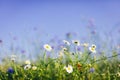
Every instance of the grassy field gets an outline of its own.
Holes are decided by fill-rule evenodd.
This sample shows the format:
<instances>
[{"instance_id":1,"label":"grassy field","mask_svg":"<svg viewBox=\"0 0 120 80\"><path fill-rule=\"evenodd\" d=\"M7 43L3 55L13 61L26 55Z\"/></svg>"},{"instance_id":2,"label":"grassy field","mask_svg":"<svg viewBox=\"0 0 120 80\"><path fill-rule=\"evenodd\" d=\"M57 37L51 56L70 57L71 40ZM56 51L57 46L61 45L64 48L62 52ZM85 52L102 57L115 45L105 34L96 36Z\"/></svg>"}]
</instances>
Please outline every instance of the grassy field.
<instances>
[{"instance_id":1,"label":"grassy field","mask_svg":"<svg viewBox=\"0 0 120 80\"><path fill-rule=\"evenodd\" d=\"M11 55L9 59L4 60L0 66L0 80L120 80L120 61L119 57L120 53L119 53L115 50L114 49L111 53L111 55L105 55L105 53L103 52L99 53L96 45L94 44L84 43L80 43L79 40L72 40L71 42L66 40L63 40L63 44L57 52L58 52L57 56L55 57L52 56L56 54L55 49L55 48L48 44L44 44L43 46L42 53L39 54L43 54L42 56L38 56L36 60L33 61L29 59L30 60L22 60L21 62L17 61L17 56L13 54L14 55Z\"/></svg>"}]
</instances>

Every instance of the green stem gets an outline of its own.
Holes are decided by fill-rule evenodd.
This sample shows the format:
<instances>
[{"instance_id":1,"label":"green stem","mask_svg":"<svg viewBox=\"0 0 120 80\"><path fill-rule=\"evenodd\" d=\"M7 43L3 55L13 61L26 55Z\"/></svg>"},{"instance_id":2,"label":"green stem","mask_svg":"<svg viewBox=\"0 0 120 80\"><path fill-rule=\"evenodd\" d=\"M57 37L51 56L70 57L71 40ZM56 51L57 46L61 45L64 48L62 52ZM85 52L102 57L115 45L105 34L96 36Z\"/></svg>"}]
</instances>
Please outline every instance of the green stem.
<instances>
[{"instance_id":1,"label":"green stem","mask_svg":"<svg viewBox=\"0 0 120 80\"><path fill-rule=\"evenodd\" d=\"M99 61L106 60L106 59L115 57L120 55L120 54L115 55L111 56L110 56L106 58L99 59L93 62L92 64Z\"/></svg>"}]
</instances>

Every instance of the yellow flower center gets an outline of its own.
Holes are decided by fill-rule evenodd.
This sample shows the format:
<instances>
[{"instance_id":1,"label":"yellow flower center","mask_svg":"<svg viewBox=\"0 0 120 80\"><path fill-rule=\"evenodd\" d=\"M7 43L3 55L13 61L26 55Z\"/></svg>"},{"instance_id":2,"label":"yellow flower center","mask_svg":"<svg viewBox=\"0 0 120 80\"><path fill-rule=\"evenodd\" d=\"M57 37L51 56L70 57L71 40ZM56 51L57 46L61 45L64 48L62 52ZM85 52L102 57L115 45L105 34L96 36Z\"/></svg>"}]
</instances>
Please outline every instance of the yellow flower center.
<instances>
[{"instance_id":1,"label":"yellow flower center","mask_svg":"<svg viewBox=\"0 0 120 80\"><path fill-rule=\"evenodd\" d=\"M70 66L69 68L68 66L68 70L71 70Z\"/></svg>"},{"instance_id":2,"label":"yellow flower center","mask_svg":"<svg viewBox=\"0 0 120 80\"><path fill-rule=\"evenodd\" d=\"M46 46L46 48L49 48L49 46Z\"/></svg>"},{"instance_id":3,"label":"yellow flower center","mask_svg":"<svg viewBox=\"0 0 120 80\"><path fill-rule=\"evenodd\" d=\"M94 51L96 49L92 47L91 50Z\"/></svg>"}]
</instances>

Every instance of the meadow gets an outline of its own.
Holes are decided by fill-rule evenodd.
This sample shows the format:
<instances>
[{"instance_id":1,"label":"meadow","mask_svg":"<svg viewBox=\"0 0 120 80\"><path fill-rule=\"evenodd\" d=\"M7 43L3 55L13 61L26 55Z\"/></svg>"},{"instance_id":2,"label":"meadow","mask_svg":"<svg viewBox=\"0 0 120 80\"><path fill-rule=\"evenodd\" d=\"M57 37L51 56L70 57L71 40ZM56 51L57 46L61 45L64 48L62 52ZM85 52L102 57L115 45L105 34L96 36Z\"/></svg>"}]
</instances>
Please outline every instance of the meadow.
<instances>
[{"instance_id":1,"label":"meadow","mask_svg":"<svg viewBox=\"0 0 120 80\"><path fill-rule=\"evenodd\" d=\"M82 41L78 39L72 39L72 34L68 33L67 33L65 39L56 41L52 40L50 42L46 43L41 43L37 42L36 44L30 46L34 46L35 48L32 54L34 54L34 56L30 54L28 56L26 59L26 53L27 54L25 50L21 50L20 52L22 52L20 54L18 49L18 51L11 50L10 56L5 56L7 57L2 58L0 66L0 80L120 80L120 56L120 46L118 45L113 45L106 41L107 46L104 44L106 43L102 44L95 38L96 39L91 42L88 42ZM92 31L91 35L95 35L97 33L93 32ZM3 44L2 40L0 40L0 44L2 45ZM98 41L96 44L95 41Z\"/></svg>"}]
</instances>

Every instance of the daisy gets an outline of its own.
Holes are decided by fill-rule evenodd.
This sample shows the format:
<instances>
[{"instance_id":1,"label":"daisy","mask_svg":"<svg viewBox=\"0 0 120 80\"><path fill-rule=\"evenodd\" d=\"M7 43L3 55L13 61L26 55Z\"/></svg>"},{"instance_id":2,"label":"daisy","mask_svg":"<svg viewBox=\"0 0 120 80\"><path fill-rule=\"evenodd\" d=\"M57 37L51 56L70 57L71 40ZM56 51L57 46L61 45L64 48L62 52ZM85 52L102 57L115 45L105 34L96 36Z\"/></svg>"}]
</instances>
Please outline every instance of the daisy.
<instances>
[{"instance_id":1,"label":"daisy","mask_svg":"<svg viewBox=\"0 0 120 80\"><path fill-rule=\"evenodd\" d=\"M52 47L50 45L46 44L43 46L45 50L50 52L52 49Z\"/></svg>"},{"instance_id":2,"label":"daisy","mask_svg":"<svg viewBox=\"0 0 120 80\"><path fill-rule=\"evenodd\" d=\"M120 72L117 72L117 74L116 74L119 78L120 76Z\"/></svg>"},{"instance_id":3,"label":"daisy","mask_svg":"<svg viewBox=\"0 0 120 80\"><path fill-rule=\"evenodd\" d=\"M66 40L63 40L64 44L68 45L69 47L70 43Z\"/></svg>"},{"instance_id":4,"label":"daisy","mask_svg":"<svg viewBox=\"0 0 120 80\"><path fill-rule=\"evenodd\" d=\"M64 47L63 46L62 51L67 51L68 49Z\"/></svg>"},{"instance_id":5,"label":"daisy","mask_svg":"<svg viewBox=\"0 0 120 80\"><path fill-rule=\"evenodd\" d=\"M96 45L94 44L92 44L92 48L96 48Z\"/></svg>"},{"instance_id":6,"label":"daisy","mask_svg":"<svg viewBox=\"0 0 120 80\"><path fill-rule=\"evenodd\" d=\"M88 47L89 45L89 43L83 43L82 46L84 47Z\"/></svg>"},{"instance_id":7,"label":"daisy","mask_svg":"<svg viewBox=\"0 0 120 80\"><path fill-rule=\"evenodd\" d=\"M70 65L66 66L65 65L64 70L65 68L68 73L72 73L73 71L73 67Z\"/></svg>"},{"instance_id":8,"label":"daisy","mask_svg":"<svg viewBox=\"0 0 120 80\"><path fill-rule=\"evenodd\" d=\"M11 55L10 61L11 60L13 62L15 62L16 58L16 55Z\"/></svg>"},{"instance_id":9,"label":"daisy","mask_svg":"<svg viewBox=\"0 0 120 80\"><path fill-rule=\"evenodd\" d=\"M32 70L36 70L37 68L38 67L34 66L33 65Z\"/></svg>"},{"instance_id":10,"label":"daisy","mask_svg":"<svg viewBox=\"0 0 120 80\"><path fill-rule=\"evenodd\" d=\"M24 70L29 70L31 67L31 65L27 64L29 65L25 65L24 68Z\"/></svg>"},{"instance_id":11,"label":"daisy","mask_svg":"<svg viewBox=\"0 0 120 80\"><path fill-rule=\"evenodd\" d=\"M30 60L26 60L25 63L26 65L30 65L31 64Z\"/></svg>"},{"instance_id":12,"label":"daisy","mask_svg":"<svg viewBox=\"0 0 120 80\"><path fill-rule=\"evenodd\" d=\"M61 50L59 53L59 57L61 58L65 55L64 54Z\"/></svg>"},{"instance_id":13,"label":"daisy","mask_svg":"<svg viewBox=\"0 0 120 80\"><path fill-rule=\"evenodd\" d=\"M80 44L79 40L72 40L72 43L78 46L80 46Z\"/></svg>"},{"instance_id":14,"label":"daisy","mask_svg":"<svg viewBox=\"0 0 120 80\"><path fill-rule=\"evenodd\" d=\"M89 49L92 53L96 53L96 47L93 43L91 47L89 47Z\"/></svg>"}]
</instances>

